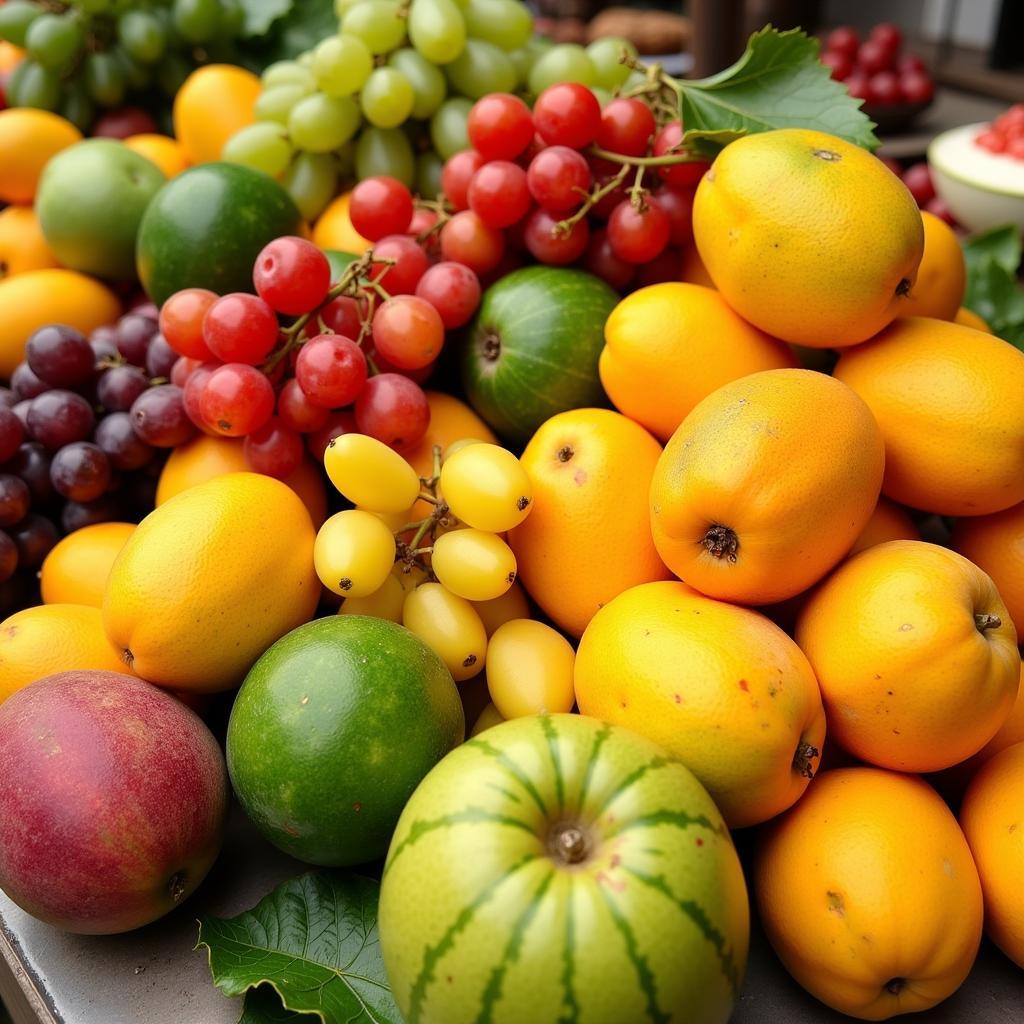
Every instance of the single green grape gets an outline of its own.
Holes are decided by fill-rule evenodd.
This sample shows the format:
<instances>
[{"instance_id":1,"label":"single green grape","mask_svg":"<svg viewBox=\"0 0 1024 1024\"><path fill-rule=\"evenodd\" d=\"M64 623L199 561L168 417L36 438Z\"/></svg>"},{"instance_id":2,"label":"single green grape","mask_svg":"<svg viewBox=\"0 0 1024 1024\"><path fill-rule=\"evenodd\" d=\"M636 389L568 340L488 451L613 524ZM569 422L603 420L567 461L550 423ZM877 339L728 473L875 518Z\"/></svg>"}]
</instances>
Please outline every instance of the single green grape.
<instances>
[{"instance_id":1,"label":"single green grape","mask_svg":"<svg viewBox=\"0 0 1024 1024\"><path fill-rule=\"evenodd\" d=\"M373 56L364 41L356 35L342 34L329 37L321 42L313 52L312 71L319 89L331 96L351 95L362 89L373 71Z\"/></svg>"},{"instance_id":2,"label":"single green grape","mask_svg":"<svg viewBox=\"0 0 1024 1024\"><path fill-rule=\"evenodd\" d=\"M406 31L406 19L401 12L401 4L396 0L363 0L348 9L344 14L341 23L342 34L359 37L373 54L384 54L401 46L405 39Z\"/></svg>"},{"instance_id":3,"label":"single green grape","mask_svg":"<svg viewBox=\"0 0 1024 1024\"><path fill-rule=\"evenodd\" d=\"M85 62L84 79L90 96L100 107L116 107L123 102L126 84L123 71L117 59L108 52L96 52L88 55Z\"/></svg>"},{"instance_id":4,"label":"single green grape","mask_svg":"<svg viewBox=\"0 0 1024 1024\"><path fill-rule=\"evenodd\" d=\"M455 60L462 52L466 43L467 32L463 14L453 0L412 0L408 17L408 34L414 48L432 63L443 65Z\"/></svg>"},{"instance_id":5,"label":"single green grape","mask_svg":"<svg viewBox=\"0 0 1024 1024\"><path fill-rule=\"evenodd\" d=\"M295 149L317 153L329 152L338 148L353 137L359 126L361 119L359 108L351 97L330 97L323 93L317 92L300 100L291 110L288 121L288 130Z\"/></svg>"},{"instance_id":6,"label":"single green grape","mask_svg":"<svg viewBox=\"0 0 1024 1024\"><path fill-rule=\"evenodd\" d=\"M517 73L518 84L522 86L526 85L530 71L539 57L555 45L551 40L545 37L535 36L529 40L525 46L510 52L509 57L512 61Z\"/></svg>"},{"instance_id":7,"label":"single green grape","mask_svg":"<svg viewBox=\"0 0 1024 1024\"><path fill-rule=\"evenodd\" d=\"M559 44L552 47L538 58L531 69L528 81L531 92L538 94L551 85L561 82L576 82L589 86L594 83L595 72L593 64L583 47L575 44Z\"/></svg>"},{"instance_id":8,"label":"single green grape","mask_svg":"<svg viewBox=\"0 0 1024 1024\"><path fill-rule=\"evenodd\" d=\"M457 152L469 148L467 121L472 101L463 97L451 97L442 104L430 120L430 136L434 149L445 161Z\"/></svg>"},{"instance_id":9,"label":"single green grape","mask_svg":"<svg viewBox=\"0 0 1024 1024\"><path fill-rule=\"evenodd\" d=\"M183 38L188 42L196 44L207 42L216 35L220 27L221 9L218 0L174 0L172 11L175 26Z\"/></svg>"},{"instance_id":10,"label":"single green grape","mask_svg":"<svg viewBox=\"0 0 1024 1024\"><path fill-rule=\"evenodd\" d=\"M638 52L635 46L627 39L620 37L607 37L593 41L585 50L592 63L594 70L593 85L612 91L622 86L629 76L631 68L619 61L624 51L629 57L635 58Z\"/></svg>"},{"instance_id":11,"label":"single green grape","mask_svg":"<svg viewBox=\"0 0 1024 1024\"><path fill-rule=\"evenodd\" d=\"M439 196L442 190L441 183L441 173L445 162L431 149L418 154L416 161L415 191L422 198L433 199Z\"/></svg>"},{"instance_id":12,"label":"single green grape","mask_svg":"<svg viewBox=\"0 0 1024 1024\"><path fill-rule=\"evenodd\" d=\"M516 50L526 45L533 32L533 19L528 8L518 0L468 0L463 11L467 32L470 37L489 42L507 51Z\"/></svg>"},{"instance_id":13,"label":"single green grape","mask_svg":"<svg viewBox=\"0 0 1024 1024\"><path fill-rule=\"evenodd\" d=\"M19 47L25 47L27 33L32 23L44 14L44 9L40 6L27 0L9 0L4 4L0 5L0 39L11 43Z\"/></svg>"},{"instance_id":14,"label":"single green grape","mask_svg":"<svg viewBox=\"0 0 1024 1024\"><path fill-rule=\"evenodd\" d=\"M59 74L71 66L84 47L85 37L78 20L71 16L55 14L44 14L33 21L26 32L25 47L29 55L43 67Z\"/></svg>"},{"instance_id":15,"label":"single green grape","mask_svg":"<svg viewBox=\"0 0 1024 1024\"><path fill-rule=\"evenodd\" d=\"M164 54L168 41L167 33L161 20L151 12L146 10L129 10L120 17L117 24L118 39L127 53L136 60L148 64L156 63Z\"/></svg>"},{"instance_id":16,"label":"single green grape","mask_svg":"<svg viewBox=\"0 0 1024 1024\"><path fill-rule=\"evenodd\" d=\"M6 92L9 106L31 107L51 111L56 111L60 100L60 80L54 73L46 69L30 58L26 58L16 66L7 83Z\"/></svg>"},{"instance_id":17,"label":"single green grape","mask_svg":"<svg viewBox=\"0 0 1024 1024\"><path fill-rule=\"evenodd\" d=\"M243 128L230 137L223 147L221 159L227 162L239 164L258 170L276 178L288 168L293 156L293 151L285 126L274 122L258 122Z\"/></svg>"},{"instance_id":18,"label":"single green grape","mask_svg":"<svg viewBox=\"0 0 1024 1024\"><path fill-rule=\"evenodd\" d=\"M413 48L406 47L393 52L388 59L388 65L401 72L412 86L414 99L411 116L417 119L425 119L431 116L444 100L447 92L447 82L441 70Z\"/></svg>"},{"instance_id":19,"label":"single green grape","mask_svg":"<svg viewBox=\"0 0 1024 1024\"><path fill-rule=\"evenodd\" d=\"M310 70L305 68L296 61L282 60L269 65L263 72L261 76L261 84L264 89L271 89L281 85L301 85L306 87L308 91L312 91L316 85L314 77Z\"/></svg>"},{"instance_id":20,"label":"single green grape","mask_svg":"<svg viewBox=\"0 0 1024 1024\"><path fill-rule=\"evenodd\" d=\"M259 121L275 121L286 125L292 108L302 99L312 91L303 85L295 84L286 84L267 89L260 94L254 106L254 116Z\"/></svg>"},{"instance_id":21,"label":"single green grape","mask_svg":"<svg viewBox=\"0 0 1024 1024\"><path fill-rule=\"evenodd\" d=\"M299 153L285 172L282 183L295 202L304 219L311 222L316 219L335 195L338 177L338 162L333 154Z\"/></svg>"},{"instance_id":22,"label":"single green grape","mask_svg":"<svg viewBox=\"0 0 1024 1024\"><path fill-rule=\"evenodd\" d=\"M364 2L364 0L334 0L334 8L336 16L339 20L343 19L348 10L359 3Z\"/></svg>"},{"instance_id":23,"label":"single green grape","mask_svg":"<svg viewBox=\"0 0 1024 1024\"><path fill-rule=\"evenodd\" d=\"M415 170L415 158L410 140L400 128L385 129L368 126L363 129L356 143L355 158L356 176L360 179L384 175L393 177L412 188Z\"/></svg>"},{"instance_id":24,"label":"single green grape","mask_svg":"<svg viewBox=\"0 0 1024 1024\"><path fill-rule=\"evenodd\" d=\"M371 124L381 128L396 128L410 117L414 103L413 87L400 71L390 67L382 67L374 70L366 82L360 95L360 104L365 117Z\"/></svg>"},{"instance_id":25,"label":"single green grape","mask_svg":"<svg viewBox=\"0 0 1024 1024\"><path fill-rule=\"evenodd\" d=\"M454 91L475 100L491 93L506 93L514 90L517 82L515 67L507 53L493 44L479 39L469 39L461 55L445 67L445 73Z\"/></svg>"}]
</instances>

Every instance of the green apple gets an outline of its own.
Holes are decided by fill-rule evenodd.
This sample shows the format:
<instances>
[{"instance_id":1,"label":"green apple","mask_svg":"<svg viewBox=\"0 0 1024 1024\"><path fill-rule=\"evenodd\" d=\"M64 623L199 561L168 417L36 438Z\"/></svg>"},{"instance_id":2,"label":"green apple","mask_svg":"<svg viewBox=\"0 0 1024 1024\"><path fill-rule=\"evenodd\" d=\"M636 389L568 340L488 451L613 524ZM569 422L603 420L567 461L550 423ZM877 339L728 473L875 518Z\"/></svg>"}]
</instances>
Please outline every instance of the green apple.
<instances>
[{"instance_id":1,"label":"green apple","mask_svg":"<svg viewBox=\"0 0 1024 1024\"><path fill-rule=\"evenodd\" d=\"M165 182L165 176L155 164L117 141L106 139L88 139L66 149L51 159L44 170L36 200L36 210L43 233L53 253L63 266L112 280L129 280L135 278L135 247L138 228L149 201Z\"/></svg>"}]
</instances>

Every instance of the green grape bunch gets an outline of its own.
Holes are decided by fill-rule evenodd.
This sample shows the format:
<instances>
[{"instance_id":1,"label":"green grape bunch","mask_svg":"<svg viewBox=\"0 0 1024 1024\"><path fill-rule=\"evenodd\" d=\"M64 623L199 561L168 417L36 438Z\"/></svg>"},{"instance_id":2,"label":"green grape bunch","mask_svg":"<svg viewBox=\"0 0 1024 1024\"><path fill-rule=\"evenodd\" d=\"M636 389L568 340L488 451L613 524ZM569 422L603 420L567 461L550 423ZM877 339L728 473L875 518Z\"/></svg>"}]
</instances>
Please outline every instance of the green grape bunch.
<instances>
[{"instance_id":1,"label":"green grape bunch","mask_svg":"<svg viewBox=\"0 0 1024 1024\"><path fill-rule=\"evenodd\" d=\"M8 105L34 107L59 113L87 132L101 109L120 107L129 95L150 96L155 86L164 96L172 96L195 66L211 59L231 59L233 43L243 28L244 12L239 0L35 0L11 0L0 7L0 38L25 49L28 57L17 65L6 86Z\"/></svg>"}]
</instances>

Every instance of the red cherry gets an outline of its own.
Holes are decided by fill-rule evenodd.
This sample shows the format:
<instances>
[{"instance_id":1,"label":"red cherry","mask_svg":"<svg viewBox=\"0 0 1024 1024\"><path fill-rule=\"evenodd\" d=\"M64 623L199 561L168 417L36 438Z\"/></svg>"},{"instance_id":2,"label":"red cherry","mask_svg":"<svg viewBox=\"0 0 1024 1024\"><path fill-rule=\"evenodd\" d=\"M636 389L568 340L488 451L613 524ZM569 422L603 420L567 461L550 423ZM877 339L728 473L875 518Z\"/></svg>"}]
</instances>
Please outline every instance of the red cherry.
<instances>
[{"instance_id":1,"label":"red cherry","mask_svg":"<svg viewBox=\"0 0 1024 1024\"><path fill-rule=\"evenodd\" d=\"M873 27L869 35L869 41L876 43L889 51L894 55L898 53L902 46L903 38L901 29L896 25L890 22L882 22Z\"/></svg>"},{"instance_id":2,"label":"red cherry","mask_svg":"<svg viewBox=\"0 0 1024 1024\"><path fill-rule=\"evenodd\" d=\"M849 26L841 26L832 30L825 39L825 47L827 51L843 53L852 58L856 55L860 42L857 31Z\"/></svg>"},{"instance_id":3,"label":"red cherry","mask_svg":"<svg viewBox=\"0 0 1024 1024\"><path fill-rule=\"evenodd\" d=\"M922 73L926 73L927 69L924 60L919 56L915 54L902 54L897 61L897 70L902 74L914 72Z\"/></svg>"},{"instance_id":4,"label":"red cherry","mask_svg":"<svg viewBox=\"0 0 1024 1024\"><path fill-rule=\"evenodd\" d=\"M874 103L884 106L890 106L898 103L903 99L900 84L900 80L896 73L891 71L881 71L870 78L868 87Z\"/></svg>"},{"instance_id":5,"label":"red cherry","mask_svg":"<svg viewBox=\"0 0 1024 1024\"><path fill-rule=\"evenodd\" d=\"M855 70L844 82L851 97L867 102L871 101L872 94L870 89L868 76L861 72Z\"/></svg>"},{"instance_id":6,"label":"red cherry","mask_svg":"<svg viewBox=\"0 0 1024 1024\"><path fill-rule=\"evenodd\" d=\"M906 102L917 104L924 104L929 102L933 99L935 90L934 82L925 73L912 72L901 75L900 80L901 91Z\"/></svg>"},{"instance_id":7,"label":"red cherry","mask_svg":"<svg viewBox=\"0 0 1024 1024\"><path fill-rule=\"evenodd\" d=\"M838 81L845 81L853 70L853 61L849 55L839 51L827 51L820 58L822 64L830 69L832 78Z\"/></svg>"},{"instance_id":8,"label":"red cherry","mask_svg":"<svg viewBox=\"0 0 1024 1024\"><path fill-rule=\"evenodd\" d=\"M895 53L875 40L871 39L861 45L857 54L857 64L861 70L870 75L882 71L889 70L893 67Z\"/></svg>"}]
</instances>

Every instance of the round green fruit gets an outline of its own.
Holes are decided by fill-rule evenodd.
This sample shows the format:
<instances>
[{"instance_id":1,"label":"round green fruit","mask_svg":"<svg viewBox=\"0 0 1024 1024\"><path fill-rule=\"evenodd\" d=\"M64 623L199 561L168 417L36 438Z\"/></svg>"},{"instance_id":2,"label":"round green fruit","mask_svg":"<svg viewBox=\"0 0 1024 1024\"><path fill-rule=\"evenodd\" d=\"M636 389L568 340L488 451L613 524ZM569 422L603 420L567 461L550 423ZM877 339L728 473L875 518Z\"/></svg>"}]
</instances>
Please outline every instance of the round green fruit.
<instances>
[{"instance_id":1,"label":"round green fruit","mask_svg":"<svg viewBox=\"0 0 1024 1024\"><path fill-rule=\"evenodd\" d=\"M186 287L204 287L221 294L236 291L253 291L252 272L256 256L268 242L280 236L300 233L301 219L297 207L283 187L264 173L236 164L214 162L197 166L172 179L156 194L145 213L139 230L136 257L138 275L151 300L160 305L173 293Z\"/></svg>"},{"instance_id":2,"label":"round green fruit","mask_svg":"<svg viewBox=\"0 0 1024 1024\"><path fill-rule=\"evenodd\" d=\"M683 764L635 733L580 716L557 715L516 719L487 730L449 754L420 784L401 816L388 853L381 887L379 930L384 963L398 1006L407 1024L565 1024L671 1024L726 1024L735 1002L745 967L749 933L748 903L742 871L727 828L707 792Z\"/></svg>"},{"instance_id":3,"label":"round green fruit","mask_svg":"<svg viewBox=\"0 0 1024 1024\"><path fill-rule=\"evenodd\" d=\"M462 355L463 383L471 404L485 421L506 440L522 444L551 416L570 409L607 404L598 373L598 359L604 343L604 323L620 297L605 283L582 270L537 266L514 271L488 288L468 333Z\"/></svg>"},{"instance_id":4,"label":"round green fruit","mask_svg":"<svg viewBox=\"0 0 1024 1024\"><path fill-rule=\"evenodd\" d=\"M270 841L294 857L318 865L343 866L382 858L405 802L431 766L463 740L465 723L461 702L450 673L436 654L408 630L388 620L353 615L323 617L297 628L271 646L250 670L236 698L229 721L226 746L229 773L236 795L250 818Z\"/></svg>"},{"instance_id":5,"label":"round green fruit","mask_svg":"<svg viewBox=\"0 0 1024 1024\"><path fill-rule=\"evenodd\" d=\"M69 268L113 280L132 280L135 276L135 253L136 239L146 208L165 181L164 175L154 163L117 141L106 139L87 139L60 152L47 163L36 198L36 212L47 243L60 263Z\"/></svg>"}]
</instances>

